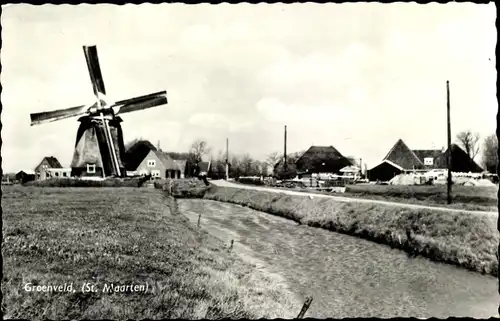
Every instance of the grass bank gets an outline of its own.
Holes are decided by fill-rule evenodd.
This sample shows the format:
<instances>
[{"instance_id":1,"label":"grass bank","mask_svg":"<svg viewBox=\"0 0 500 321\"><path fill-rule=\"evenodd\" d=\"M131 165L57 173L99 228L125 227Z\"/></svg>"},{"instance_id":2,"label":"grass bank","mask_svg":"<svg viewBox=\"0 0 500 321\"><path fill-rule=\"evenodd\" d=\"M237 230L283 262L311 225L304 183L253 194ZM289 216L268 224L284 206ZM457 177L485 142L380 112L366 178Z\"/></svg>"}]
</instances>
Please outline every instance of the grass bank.
<instances>
[{"instance_id":1,"label":"grass bank","mask_svg":"<svg viewBox=\"0 0 500 321\"><path fill-rule=\"evenodd\" d=\"M24 184L24 186L41 187L141 187L145 182L149 180L149 177L135 177L131 178L108 178L104 180L85 180L73 178L52 178L45 180L35 181L31 181Z\"/></svg>"},{"instance_id":2,"label":"grass bank","mask_svg":"<svg viewBox=\"0 0 500 321\"><path fill-rule=\"evenodd\" d=\"M370 185L360 184L358 185L348 185L346 188L345 196L349 196L393 201L399 201L430 205L447 205L447 185L435 185L431 186L419 185L413 186L391 185ZM498 186L470 186L454 185L452 188L452 199L455 204L451 204L450 208L465 207L468 209L487 210L497 211L498 191Z\"/></svg>"},{"instance_id":3,"label":"grass bank","mask_svg":"<svg viewBox=\"0 0 500 321\"><path fill-rule=\"evenodd\" d=\"M135 188L46 188L11 186L3 188L2 202L3 214L3 258L2 307L6 318L21 319L141 319L180 318L184 319L255 318L293 318L300 307L292 306L286 294L268 278L262 276L254 268L228 253L220 241L192 227L182 216L172 215L162 193L155 189ZM73 284L75 292L28 292L23 287L29 283L36 285L56 285ZM148 292L106 293L102 291L105 284L120 285L148 285ZM98 291L93 293L82 293L81 286L85 283L93 283Z\"/></svg>"},{"instance_id":4,"label":"grass bank","mask_svg":"<svg viewBox=\"0 0 500 321\"><path fill-rule=\"evenodd\" d=\"M347 185L345 192L339 195L345 197L369 199L402 203L444 207L454 209L462 209L474 211L488 211L497 212L498 186L467 186L455 185L452 189L452 204L447 204L447 189L446 185L435 185L431 186L421 185L408 186L398 185L378 185L359 184L355 185ZM337 195L334 193L302 188L294 188L293 191L331 195ZM290 188L278 187L273 188L288 190ZM243 184L252 185L259 185L248 182Z\"/></svg>"},{"instance_id":5,"label":"grass bank","mask_svg":"<svg viewBox=\"0 0 500 321\"><path fill-rule=\"evenodd\" d=\"M496 256L498 244L498 237L496 229L496 217L455 212L414 209L376 204L338 202L333 199L301 197L269 192L212 186L204 195L204 198L247 206L253 209L288 218L300 223L360 237L402 249L414 255L420 254L433 260L457 265L476 271L496 275L498 270L498 261Z\"/></svg>"}]
</instances>

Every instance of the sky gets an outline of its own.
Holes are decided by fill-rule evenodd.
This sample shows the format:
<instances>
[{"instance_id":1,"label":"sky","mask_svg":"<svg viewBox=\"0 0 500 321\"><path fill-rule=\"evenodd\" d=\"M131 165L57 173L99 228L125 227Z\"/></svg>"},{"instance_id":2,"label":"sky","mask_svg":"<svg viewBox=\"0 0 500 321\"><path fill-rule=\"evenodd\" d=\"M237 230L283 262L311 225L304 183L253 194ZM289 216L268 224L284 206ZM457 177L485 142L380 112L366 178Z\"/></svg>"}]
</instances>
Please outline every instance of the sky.
<instances>
[{"instance_id":1,"label":"sky","mask_svg":"<svg viewBox=\"0 0 500 321\"><path fill-rule=\"evenodd\" d=\"M484 137L495 132L497 111L495 49L497 36L495 25L496 12L494 4L453 3L420 5L415 3L277 4L244 4L209 5L161 4L122 5L47 5L36 6L21 4L2 6L1 97L2 144L3 171L8 172L34 168L44 156L56 156L65 167L71 163L78 125L76 117L30 127L30 113L61 109L92 102L94 98L82 46L96 44L108 98L119 100L167 89L169 104L123 115L124 142L137 138L147 139L167 151L187 151L194 140L205 139L215 154L225 149L225 141L228 137L230 154L248 154L263 161L270 153L283 150L283 125L288 127L288 152L307 150L312 145L334 146L344 155L362 159L371 168L379 163L400 137L414 150L446 147L446 80L450 81L452 136L469 129Z\"/></svg>"}]
</instances>

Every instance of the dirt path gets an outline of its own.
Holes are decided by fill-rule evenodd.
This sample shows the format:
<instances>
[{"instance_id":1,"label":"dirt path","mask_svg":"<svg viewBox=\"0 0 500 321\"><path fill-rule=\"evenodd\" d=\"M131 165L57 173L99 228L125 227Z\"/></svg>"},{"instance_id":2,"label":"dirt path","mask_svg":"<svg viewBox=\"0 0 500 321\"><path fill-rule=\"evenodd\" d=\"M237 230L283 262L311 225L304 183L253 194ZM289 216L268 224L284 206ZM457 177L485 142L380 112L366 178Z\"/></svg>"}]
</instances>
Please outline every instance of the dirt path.
<instances>
[{"instance_id":1,"label":"dirt path","mask_svg":"<svg viewBox=\"0 0 500 321\"><path fill-rule=\"evenodd\" d=\"M306 317L322 318L331 317L418 317L422 318L431 317L445 318L450 316L489 317L496 314L498 304L497 281L494 277L472 272L449 265L436 263L423 258L409 258L404 252L364 240L320 229L303 226L282 218L235 205L205 200L179 200L179 210L195 225L201 213L201 228L218 237L227 245L234 239L233 252L254 263L262 270L284 283L302 300L309 295L315 297Z\"/></svg>"},{"instance_id":2,"label":"dirt path","mask_svg":"<svg viewBox=\"0 0 500 321\"><path fill-rule=\"evenodd\" d=\"M436 206L430 206L415 204L407 204L403 203L368 199L344 197L340 196L311 193L288 190L278 189L267 187L247 185L237 184L223 180L214 180L210 182L216 186L237 188L244 189L250 189L254 190L267 191L275 193L281 193L291 195L315 197L316 198L332 198L341 202L351 202L368 203L402 207L421 209L427 209L454 212L471 213L477 215L498 216L498 212L480 211L474 211L448 208Z\"/></svg>"}]
</instances>

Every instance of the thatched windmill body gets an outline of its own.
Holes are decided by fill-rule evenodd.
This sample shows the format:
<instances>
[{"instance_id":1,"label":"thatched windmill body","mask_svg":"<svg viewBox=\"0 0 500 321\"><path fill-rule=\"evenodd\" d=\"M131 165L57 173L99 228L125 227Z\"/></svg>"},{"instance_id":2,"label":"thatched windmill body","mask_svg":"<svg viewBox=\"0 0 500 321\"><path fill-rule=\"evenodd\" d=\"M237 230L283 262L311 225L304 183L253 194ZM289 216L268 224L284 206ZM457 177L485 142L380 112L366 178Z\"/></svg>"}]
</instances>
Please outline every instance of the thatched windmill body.
<instances>
[{"instance_id":1,"label":"thatched windmill body","mask_svg":"<svg viewBox=\"0 0 500 321\"><path fill-rule=\"evenodd\" d=\"M79 116L80 125L78 129L73 157L71 165L72 171L71 176L100 176L104 177L111 176L125 177L126 173L124 161L125 150L121 125L122 119L117 115L167 104L166 91L158 92L147 95L114 102L109 102L106 97L106 93L98 59L96 46L83 46L84 51L96 100L93 104L74 107L54 111L31 114L31 126L35 125Z\"/></svg>"}]
</instances>

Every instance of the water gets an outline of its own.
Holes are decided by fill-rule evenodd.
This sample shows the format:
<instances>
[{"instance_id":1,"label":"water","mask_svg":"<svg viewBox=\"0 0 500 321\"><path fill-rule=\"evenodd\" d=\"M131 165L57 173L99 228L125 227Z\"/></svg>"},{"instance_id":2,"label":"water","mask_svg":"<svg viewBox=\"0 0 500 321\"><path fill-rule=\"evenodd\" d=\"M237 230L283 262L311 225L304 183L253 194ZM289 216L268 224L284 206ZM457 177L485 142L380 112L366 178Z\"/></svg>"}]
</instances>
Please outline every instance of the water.
<instances>
[{"instance_id":1,"label":"water","mask_svg":"<svg viewBox=\"0 0 500 321\"><path fill-rule=\"evenodd\" d=\"M303 300L310 294L315 299L305 316L316 318L336 317L412 317L425 318L432 317L445 318L451 316L485 318L497 315L498 302L497 281L493 276L483 275L453 266L434 262L420 257L410 258L405 252L365 240L317 228L303 226L289 220L235 205L205 200L179 200L179 209L195 225L201 213L201 227L228 244L232 238L235 244L233 252L247 259L252 258L264 265L265 269L282 277L293 292Z\"/></svg>"}]
</instances>

